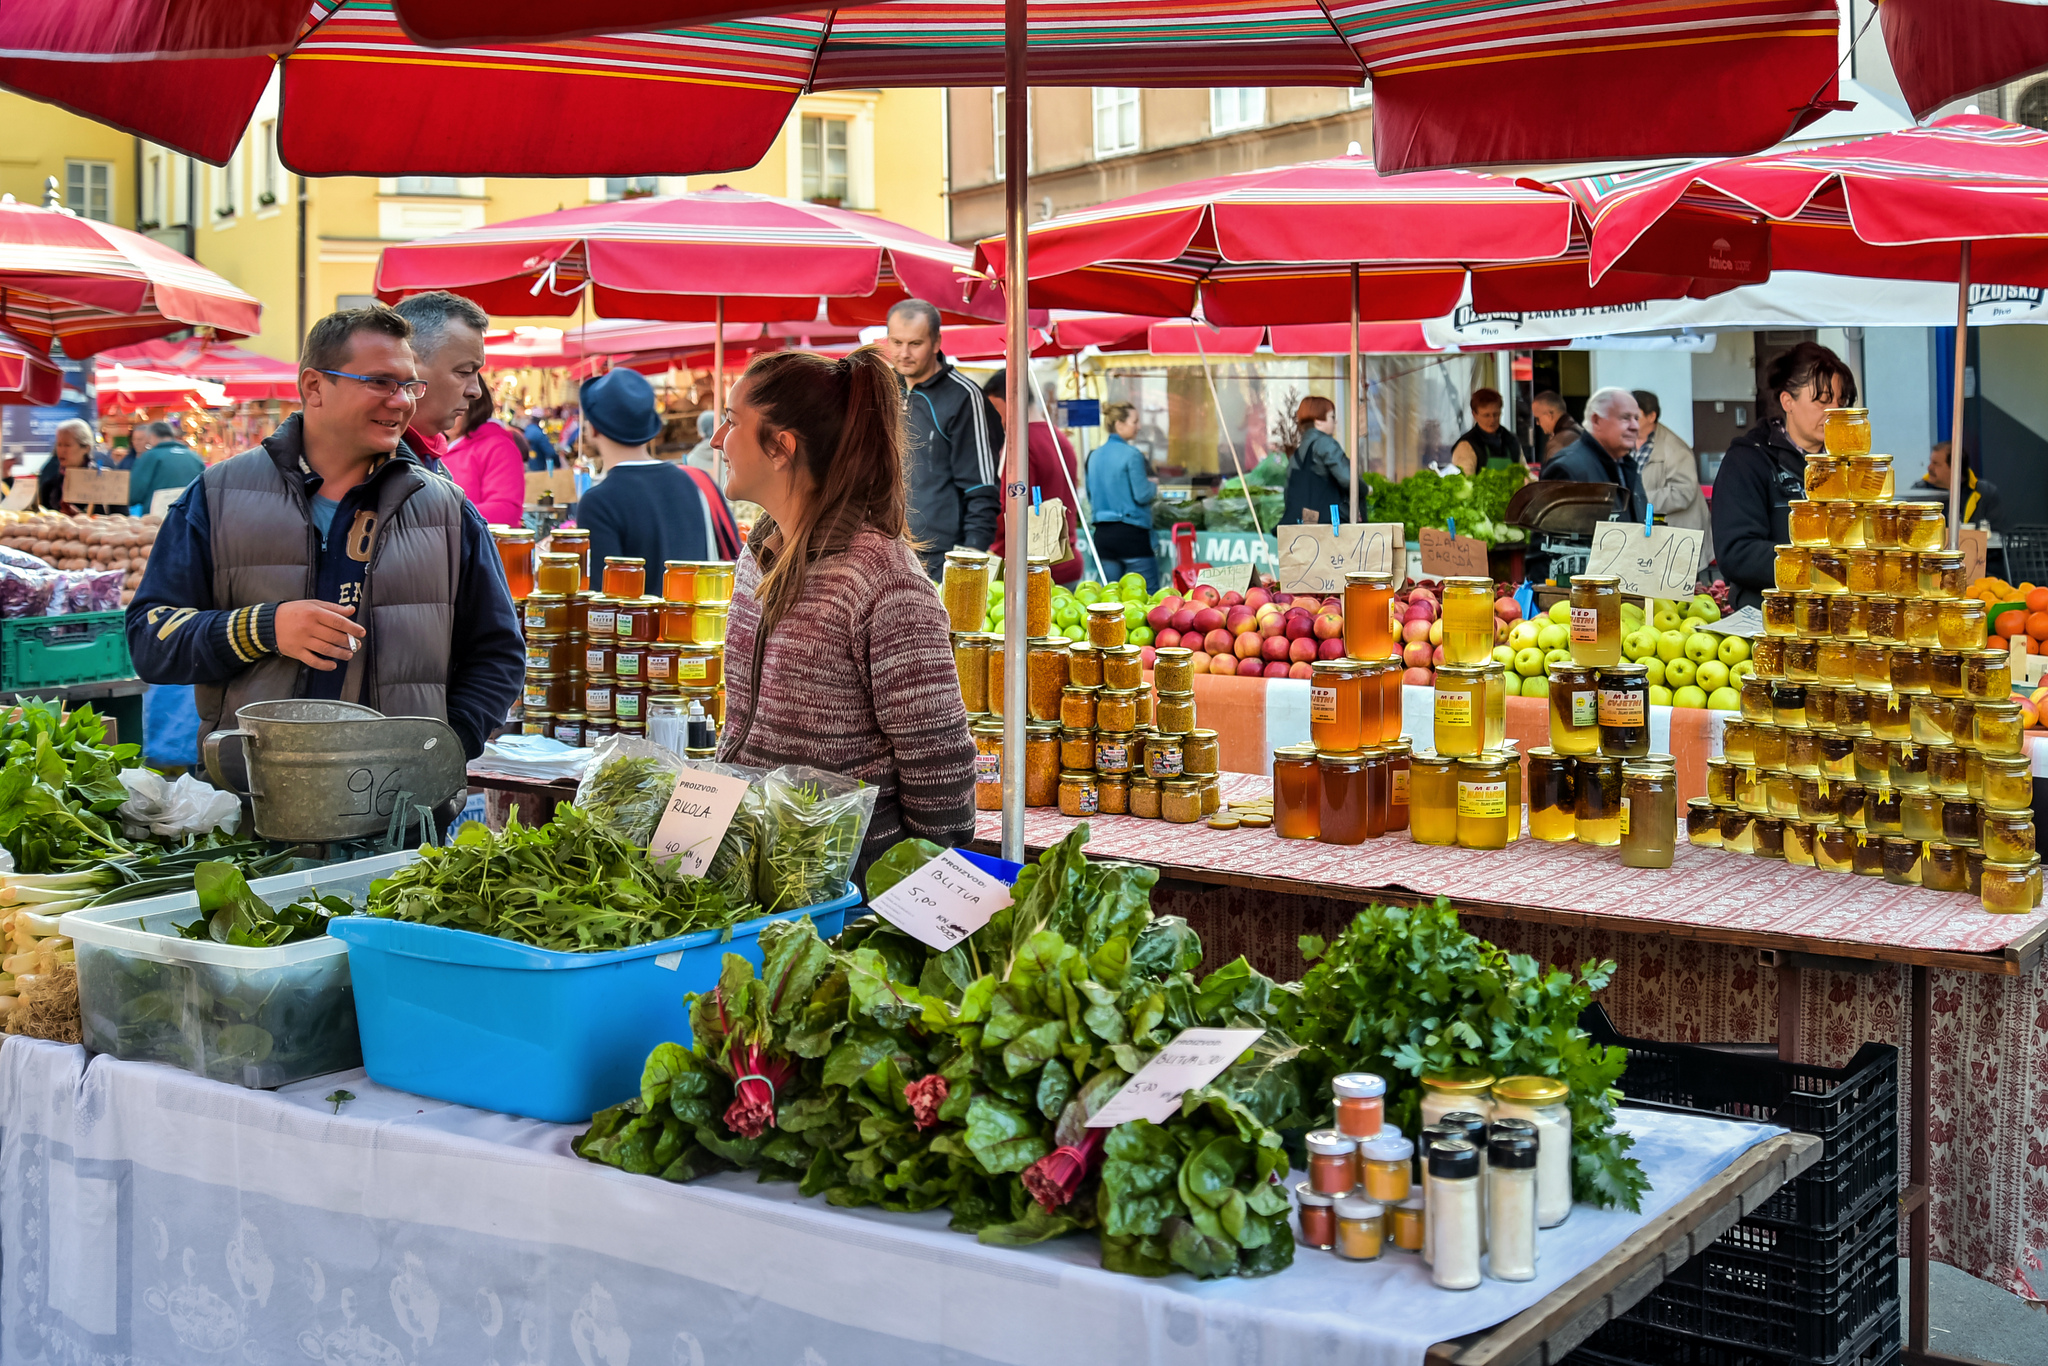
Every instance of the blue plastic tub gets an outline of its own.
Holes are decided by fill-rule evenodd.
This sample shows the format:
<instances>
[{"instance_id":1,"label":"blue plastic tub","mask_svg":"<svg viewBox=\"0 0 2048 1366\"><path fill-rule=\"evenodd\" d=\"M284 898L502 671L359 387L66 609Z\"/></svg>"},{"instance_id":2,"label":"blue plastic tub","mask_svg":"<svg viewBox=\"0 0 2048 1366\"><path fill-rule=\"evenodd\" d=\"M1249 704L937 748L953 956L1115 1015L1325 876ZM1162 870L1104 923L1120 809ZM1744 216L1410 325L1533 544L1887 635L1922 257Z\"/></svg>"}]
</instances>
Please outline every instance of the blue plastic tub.
<instances>
[{"instance_id":1,"label":"blue plastic tub","mask_svg":"<svg viewBox=\"0 0 2048 1366\"><path fill-rule=\"evenodd\" d=\"M587 954L548 951L483 934L368 916L337 917L329 934L347 943L365 1069L373 1080L396 1089L480 1108L556 1122L579 1122L636 1094L646 1056L660 1043L691 1041L685 994L715 988L726 953L760 964L759 933L769 922L809 915L821 936L834 937L861 896L850 882L844 895L828 903L740 923L730 931L707 931L624 950Z\"/></svg>"}]
</instances>

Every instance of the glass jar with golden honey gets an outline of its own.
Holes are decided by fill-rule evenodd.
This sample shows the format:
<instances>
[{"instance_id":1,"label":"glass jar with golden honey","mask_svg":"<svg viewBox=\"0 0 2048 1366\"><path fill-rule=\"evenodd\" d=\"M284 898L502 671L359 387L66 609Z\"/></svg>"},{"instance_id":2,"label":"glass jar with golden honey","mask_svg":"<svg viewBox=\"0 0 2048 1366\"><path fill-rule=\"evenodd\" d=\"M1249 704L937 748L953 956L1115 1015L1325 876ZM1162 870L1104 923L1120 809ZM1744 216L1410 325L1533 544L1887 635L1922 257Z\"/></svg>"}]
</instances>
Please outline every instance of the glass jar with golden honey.
<instances>
[{"instance_id":1,"label":"glass jar with golden honey","mask_svg":"<svg viewBox=\"0 0 2048 1366\"><path fill-rule=\"evenodd\" d=\"M1932 552L1941 549L1946 533L1946 509L1941 503L1912 501L1896 503L1899 531L1898 544L1902 550L1917 552Z\"/></svg>"},{"instance_id":2,"label":"glass jar with golden honey","mask_svg":"<svg viewBox=\"0 0 2048 1366\"><path fill-rule=\"evenodd\" d=\"M1751 827L1753 840L1752 855L1763 858L1781 860L1785 859L1784 840L1785 819L1780 817L1760 816L1753 819Z\"/></svg>"},{"instance_id":3,"label":"glass jar with golden honey","mask_svg":"<svg viewBox=\"0 0 2048 1366\"><path fill-rule=\"evenodd\" d=\"M1881 550L1878 579L1880 595L1903 597L1918 596L1916 556L1913 552L1900 549Z\"/></svg>"},{"instance_id":4,"label":"glass jar with golden honey","mask_svg":"<svg viewBox=\"0 0 2048 1366\"><path fill-rule=\"evenodd\" d=\"M1891 675L1891 647L1871 641L1857 642L1855 649L1855 685L1859 690L1867 692L1889 692L1892 686Z\"/></svg>"},{"instance_id":5,"label":"glass jar with golden honey","mask_svg":"<svg viewBox=\"0 0 2048 1366\"><path fill-rule=\"evenodd\" d=\"M1580 756L1574 760L1575 795L1574 838L1580 844L1598 847L1614 847L1621 842L1622 759L1615 756Z\"/></svg>"},{"instance_id":6,"label":"glass jar with golden honey","mask_svg":"<svg viewBox=\"0 0 2048 1366\"><path fill-rule=\"evenodd\" d=\"M1876 644L1887 645L1904 643L1904 600L1897 596L1879 595L1865 598L1866 610L1867 639Z\"/></svg>"},{"instance_id":7,"label":"glass jar with golden honey","mask_svg":"<svg viewBox=\"0 0 2048 1366\"><path fill-rule=\"evenodd\" d=\"M1863 547L1864 524L1860 509L1869 505L1851 502L1837 502L1825 505L1829 508L1828 545L1838 549Z\"/></svg>"},{"instance_id":8,"label":"glass jar with golden honey","mask_svg":"<svg viewBox=\"0 0 2048 1366\"><path fill-rule=\"evenodd\" d=\"M1753 638L1751 642L1751 661L1755 675L1768 680L1775 680L1784 676L1783 652L1786 636L1765 635Z\"/></svg>"},{"instance_id":9,"label":"glass jar with golden honey","mask_svg":"<svg viewBox=\"0 0 2048 1366\"><path fill-rule=\"evenodd\" d=\"M1868 409L1843 407L1827 409L1824 415L1823 437L1824 449L1828 455L1839 457L1868 455L1871 448L1871 425Z\"/></svg>"},{"instance_id":10,"label":"glass jar with golden honey","mask_svg":"<svg viewBox=\"0 0 2048 1366\"><path fill-rule=\"evenodd\" d=\"M1855 851L1860 843L1860 838L1855 831L1844 826L1832 826L1819 829L1815 842L1815 867L1823 871L1848 873L1853 871Z\"/></svg>"},{"instance_id":11,"label":"glass jar with golden honey","mask_svg":"<svg viewBox=\"0 0 2048 1366\"><path fill-rule=\"evenodd\" d=\"M605 597L637 600L645 596L646 578L646 561L639 557L606 556L604 560L601 591Z\"/></svg>"},{"instance_id":12,"label":"glass jar with golden honey","mask_svg":"<svg viewBox=\"0 0 2048 1366\"><path fill-rule=\"evenodd\" d=\"M1597 706L1601 753L1616 758L1641 756L1649 752L1649 723L1647 669L1640 663L1624 663L1603 668L1600 672Z\"/></svg>"},{"instance_id":13,"label":"glass jar with golden honey","mask_svg":"<svg viewBox=\"0 0 2048 1366\"><path fill-rule=\"evenodd\" d=\"M1913 696L1910 701L1910 734L1914 742L1926 745L1953 745L1961 708L1961 700L1924 694Z\"/></svg>"},{"instance_id":14,"label":"glass jar with golden honey","mask_svg":"<svg viewBox=\"0 0 2048 1366\"><path fill-rule=\"evenodd\" d=\"M1458 666L1446 664L1437 668L1433 685L1434 747L1439 754L1456 757L1479 754L1486 746L1487 701L1485 672L1481 666ZM1311 692L1311 724L1315 723L1314 696Z\"/></svg>"},{"instance_id":15,"label":"glass jar with golden honey","mask_svg":"<svg viewBox=\"0 0 2048 1366\"><path fill-rule=\"evenodd\" d=\"M536 556L535 592L571 597L582 591L581 557L570 553L543 553Z\"/></svg>"},{"instance_id":16,"label":"glass jar with golden honey","mask_svg":"<svg viewBox=\"0 0 2048 1366\"><path fill-rule=\"evenodd\" d=\"M1878 590L1878 575L1880 552L1873 549L1847 549L1839 552L1846 569L1845 588L1851 594L1875 594Z\"/></svg>"},{"instance_id":17,"label":"glass jar with golden honey","mask_svg":"<svg viewBox=\"0 0 2048 1366\"><path fill-rule=\"evenodd\" d=\"M2034 784L2031 758L2026 755L1991 754L1981 756L1982 771L1981 800L1987 809L2001 811L2032 810Z\"/></svg>"},{"instance_id":18,"label":"glass jar with golden honey","mask_svg":"<svg viewBox=\"0 0 2048 1366\"><path fill-rule=\"evenodd\" d=\"M1920 598L1937 601L1962 598L1967 589L1963 552L1959 550L1920 551L1915 559ZM1978 607L1989 607L1978 600Z\"/></svg>"},{"instance_id":19,"label":"glass jar with golden honey","mask_svg":"<svg viewBox=\"0 0 2048 1366\"><path fill-rule=\"evenodd\" d=\"M2023 725L2018 703L2013 702L1982 701L1974 703L1972 711L1974 748L1987 756L2000 754L2017 755L2023 752Z\"/></svg>"},{"instance_id":20,"label":"glass jar with golden honey","mask_svg":"<svg viewBox=\"0 0 2048 1366\"><path fill-rule=\"evenodd\" d=\"M493 525L490 530L512 598L515 602L523 600L535 591L534 533L527 529Z\"/></svg>"},{"instance_id":21,"label":"glass jar with golden honey","mask_svg":"<svg viewBox=\"0 0 2048 1366\"><path fill-rule=\"evenodd\" d=\"M1894 496L1893 457L1877 453L1845 457L1842 461L1846 471L1847 496L1852 500L1860 502L1890 501Z\"/></svg>"},{"instance_id":22,"label":"glass jar with golden honey","mask_svg":"<svg viewBox=\"0 0 2048 1366\"><path fill-rule=\"evenodd\" d=\"M1797 594L1794 599L1793 614L1796 635L1812 638L1824 638L1828 636L1831 617L1830 594L1815 592Z\"/></svg>"},{"instance_id":23,"label":"glass jar with golden honey","mask_svg":"<svg viewBox=\"0 0 2048 1366\"><path fill-rule=\"evenodd\" d=\"M1447 846L1457 844L1457 801L1456 758L1422 748L1411 754L1410 799L1410 837L1413 842L1426 845Z\"/></svg>"},{"instance_id":24,"label":"glass jar with golden honey","mask_svg":"<svg viewBox=\"0 0 2048 1366\"><path fill-rule=\"evenodd\" d=\"M1867 638L1867 604L1865 598L1851 594L1833 595L1829 600L1829 634L1831 638L1849 641Z\"/></svg>"},{"instance_id":25,"label":"glass jar with golden honey","mask_svg":"<svg viewBox=\"0 0 2048 1366\"><path fill-rule=\"evenodd\" d=\"M1965 653L1964 661L1964 684L1966 696L1974 700L2000 702L2009 700L2011 695L2010 653L2006 650L1987 649Z\"/></svg>"},{"instance_id":26,"label":"glass jar with golden honey","mask_svg":"<svg viewBox=\"0 0 2048 1366\"><path fill-rule=\"evenodd\" d=\"M1830 637L1818 641L1816 656L1816 675L1822 683L1832 687L1850 687L1854 685L1854 653L1857 642L1852 639L1839 639Z\"/></svg>"},{"instance_id":27,"label":"glass jar with golden honey","mask_svg":"<svg viewBox=\"0 0 2048 1366\"><path fill-rule=\"evenodd\" d=\"M1772 636L1790 636L1798 633L1795 618L1796 593L1775 588L1763 590L1761 610L1766 634Z\"/></svg>"},{"instance_id":28,"label":"glass jar with golden honey","mask_svg":"<svg viewBox=\"0 0 2048 1366\"><path fill-rule=\"evenodd\" d=\"M1583 666L1603 667L1621 662L1622 633L1620 608L1622 597L1619 577L1608 575L1575 575L1571 578L1570 601L1570 646L1573 662Z\"/></svg>"},{"instance_id":29,"label":"glass jar with golden honey","mask_svg":"<svg viewBox=\"0 0 2048 1366\"><path fill-rule=\"evenodd\" d=\"M1552 747L1536 747L1527 754L1528 816L1529 835L1534 839L1551 842L1568 841L1574 839L1576 810L1576 771L1573 756L1561 754Z\"/></svg>"},{"instance_id":30,"label":"glass jar with golden honey","mask_svg":"<svg viewBox=\"0 0 2048 1366\"><path fill-rule=\"evenodd\" d=\"M1687 839L1690 844L1702 847L1720 847L1719 815L1713 803L1705 797L1696 797L1687 800L1685 816Z\"/></svg>"},{"instance_id":31,"label":"glass jar with golden honey","mask_svg":"<svg viewBox=\"0 0 2048 1366\"><path fill-rule=\"evenodd\" d=\"M1818 663L1820 638L1801 636L1786 638L1782 641L1783 677L1793 682L1810 683L1819 681Z\"/></svg>"},{"instance_id":32,"label":"glass jar with golden honey","mask_svg":"<svg viewBox=\"0 0 2048 1366\"><path fill-rule=\"evenodd\" d=\"M1953 597L1937 602L1937 630L1941 647L1950 650L1983 649L1988 637L1988 619L1989 605L1980 599L1961 597Z\"/></svg>"},{"instance_id":33,"label":"glass jar with golden honey","mask_svg":"<svg viewBox=\"0 0 2048 1366\"><path fill-rule=\"evenodd\" d=\"M1492 579L1475 577L1450 577L1443 581L1442 616L1444 661L1453 665L1479 665L1491 659L1495 640L1494 625L1496 618Z\"/></svg>"},{"instance_id":34,"label":"glass jar with golden honey","mask_svg":"<svg viewBox=\"0 0 2048 1366\"><path fill-rule=\"evenodd\" d=\"M1382 660L1393 654L1394 644L1390 617L1392 598L1397 585L1394 574L1352 570L1345 575L1344 604L1344 637L1346 654L1353 659Z\"/></svg>"},{"instance_id":35,"label":"glass jar with golden honey","mask_svg":"<svg viewBox=\"0 0 2048 1366\"><path fill-rule=\"evenodd\" d=\"M1457 842L1460 847L1478 850L1505 848L1512 838L1508 827L1511 820L1520 827L1520 805L1510 802L1507 768L1519 762L1512 754L1486 754L1459 758L1454 779L1457 785Z\"/></svg>"},{"instance_id":36,"label":"glass jar with golden honey","mask_svg":"<svg viewBox=\"0 0 2048 1366\"><path fill-rule=\"evenodd\" d=\"M657 619L660 603L658 599L640 598L632 600L615 600L613 610L614 633L618 644L646 644L655 640Z\"/></svg>"},{"instance_id":37,"label":"glass jar with golden honey","mask_svg":"<svg viewBox=\"0 0 2048 1366\"><path fill-rule=\"evenodd\" d=\"M953 631L981 631L988 612L989 588L994 558L981 550L957 549L945 552L940 591ZM695 565L691 562L673 561L665 566L663 596L672 601L693 601L695 589Z\"/></svg>"},{"instance_id":38,"label":"glass jar with golden honey","mask_svg":"<svg viewBox=\"0 0 2048 1366\"><path fill-rule=\"evenodd\" d=\"M1624 764L1620 827L1620 846L1624 867L1670 868L1675 855L1677 812L1677 779L1674 771L1658 766Z\"/></svg>"},{"instance_id":39,"label":"glass jar with golden honey","mask_svg":"<svg viewBox=\"0 0 2048 1366\"><path fill-rule=\"evenodd\" d=\"M1274 831L1282 839L1313 840L1319 837L1321 794L1317 756L1313 744L1296 744L1275 749L1273 755L1274 807Z\"/></svg>"},{"instance_id":40,"label":"glass jar with golden honey","mask_svg":"<svg viewBox=\"0 0 2048 1366\"><path fill-rule=\"evenodd\" d=\"M1845 500L1850 498L1847 469L1842 461L1828 455L1807 455L1804 460L1804 488L1807 499L1825 501Z\"/></svg>"},{"instance_id":41,"label":"glass jar with golden honey","mask_svg":"<svg viewBox=\"0 0 2048 1366\"><path fill-rule=\"evenodd\" d=\"M1815 547L1788 544L1776 546L1774 554L1774 583L1777 590L1785 592L1808 592L1814 587L1812 559Z\"/></svg>"},{"instance_id":42,"label":"glass jar with golden honey","mask_svg":"<svg viewBox=\"0 0 2048 1366\"><path fill-rule=\"evenodd\" d=\"M1835 504L1808 499L1797 499L1788 502L1788 538L1793 545L1800 546L1826 545L1830 543L1830 513Z\"/></svg>"},{"instance_id":43,"label":"glass jar with golden honey","mask_svg":"<svg viewBox=\"0 0 2048 1366\"><path fill-rule=\"evenodd\" d=\"M1734 808L1720 808L1717 812L1719 820L1720 847L1728 852L1741 853L1753 852L1753 828L1755 817L1750 811Z\"/></svg>"}]
</instances>

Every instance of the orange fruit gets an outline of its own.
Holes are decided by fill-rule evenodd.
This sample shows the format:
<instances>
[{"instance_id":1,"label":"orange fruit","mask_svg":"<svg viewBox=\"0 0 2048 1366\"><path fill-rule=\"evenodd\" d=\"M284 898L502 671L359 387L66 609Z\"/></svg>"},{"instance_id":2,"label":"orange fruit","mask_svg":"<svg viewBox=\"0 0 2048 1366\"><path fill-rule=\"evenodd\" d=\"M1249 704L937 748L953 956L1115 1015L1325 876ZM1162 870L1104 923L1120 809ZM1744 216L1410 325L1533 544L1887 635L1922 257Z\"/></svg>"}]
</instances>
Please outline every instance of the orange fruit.
<instances>
[{"instance_id":1,"label":"orange fruit","mask_svg":"<svg viewBox=\"0 0 2048 1366\"><path fill-rule=\"evenodd\" d=\"M2028 621L2026 613L2019 609L2012 609L1998 615L1992 626L1993 633L2001 636L2010 637L2026 633Z\"/></svg>"},{"instance_id":2,"label":"orange fruit","mask_svg":"<svg viewBox=\"0 0 2048 1366\"><path fill-rule=\"evenodd\" d=\"M2048 639L2048 611L2036 610L2030 612L2026 620L2026 633L2037 640Z\"/></svg>"},{"instance_id":3,"label":"orange fruit","mask_svg":"<svg viewBox=\"0 0 2048 1366\"><path fill-rule=\"evenodd\" d=\"M2025 601L2029 612L2037 612L2048 611L2048 588L2036 588L2026 594Z\"/></svg>"},{"instance_id":4,"label":"orange fruit","mask_svg":"<svg viewBox=\"0 0 2048 1366\"><path fill-rule=\"evenodd\" d=\"M1987 640L1987 648L2003 651L2009 649L2009 642L2006 637L1998 635L1990 635Z\"/></svg>"}]
</instances>

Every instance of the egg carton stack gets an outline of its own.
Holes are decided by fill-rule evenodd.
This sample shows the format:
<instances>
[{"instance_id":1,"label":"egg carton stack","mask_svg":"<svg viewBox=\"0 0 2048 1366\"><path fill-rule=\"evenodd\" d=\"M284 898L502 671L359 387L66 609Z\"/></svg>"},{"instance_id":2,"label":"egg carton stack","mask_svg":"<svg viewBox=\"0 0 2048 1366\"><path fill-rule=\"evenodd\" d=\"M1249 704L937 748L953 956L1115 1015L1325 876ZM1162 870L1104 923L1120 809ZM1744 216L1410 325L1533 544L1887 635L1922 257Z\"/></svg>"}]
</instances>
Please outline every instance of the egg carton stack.
<instances>
[{"instance_id":1,"label":"egg carton stack","mask_svg":"<svg viewBox=\"0 0 2048 1366\"><path fill-rule=\"evenodd\" d=\"M1946 548L1946 509L1934 502L1894 501L1893 457L1871 453L1867 411L1841 408L1828 414L1826 452L1806 457L1805 499L1789 503L1790 544L1776 547L1775 588L1762 594L1765 631L1753 644L1754 673L1741 688L1741 717L1724 728L1724 757L1709 764L1707 796L1690 802L1686 825L1691 843L1910 885L1977 895L1987 911L2025 912L2040 904L2042 881L2032 816L2032 778L2020 705L2012 696L2009 652L1987 648L1989 603L1967 596L1962 551Z\"/></svg>"}]
</instances>

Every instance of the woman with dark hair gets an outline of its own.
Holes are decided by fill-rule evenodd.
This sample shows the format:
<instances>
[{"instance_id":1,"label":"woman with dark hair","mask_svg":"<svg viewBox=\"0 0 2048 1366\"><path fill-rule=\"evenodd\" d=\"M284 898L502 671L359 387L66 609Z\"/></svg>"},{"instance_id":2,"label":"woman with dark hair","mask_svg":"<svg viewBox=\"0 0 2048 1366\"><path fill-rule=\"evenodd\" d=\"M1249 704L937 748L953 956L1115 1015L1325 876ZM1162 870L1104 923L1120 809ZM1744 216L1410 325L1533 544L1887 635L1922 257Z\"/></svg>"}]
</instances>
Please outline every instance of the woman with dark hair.
<instances>
[{"instance_id":1,"label":"woman with dark hair","mask_svg":"<svg viewBox=\"0 0 2048 1366\"><path fill-rule=\"evenodd\" d=\"M1335 440L1335 405L1329 398L1311 396L1301 399L1296 411L1297 441L1289 457L1289 472L1284 494L1284 509L1280 521L1282 525L1303 523L1303 510L1314 511L1316 521L1329 524L1333 505L1348 516L1351 466L1342 446Z\"/></svg>"},{"instance_id":2,"label":"woman with dark hair","mask_svg":"<svg viewBox=\"0 0 2048 1366\"><path fill-rule=\"evenodd\" d=\"M523 521L525 490L525 462L511 432L494 418L494 405L487 385L467 408L443 456L444 469L489 524L519 527Z\"/></svg>"},{"instance_id":3,"label":"woman with dark hair","mask_svg":"<svg viewBox=\"0 0 2048 1366\"><path fill-rule=\"evenodd\" d=\"M1516 435L1502 424L1504 400L1500 392L1483 386L1471 395L1469 406L1474 422L1455 442L1451 458L1454 465L1468 475L1490 468L1499 468L1524 464L1522 449Z\"/></svg>"},{"instance_id":4,"label":"woman with dark hair","mask_svg":"<svg viewBox=\"0 0 2048 1366\"><path fill-rule=\"evenodd\" d=\"M871 347L838 361L799 351L758 355L734 386L714 442L725 456L728 494L764 508L738 561L726 643L727 722L717 756L725 762L768 767L794 762L864 780L879 789L859 868L903 838L915 836L950 845L972 836L975 751L953 669L948 616L908 539L902 389L893 368Z\"/></svg>"}]
</instances>

